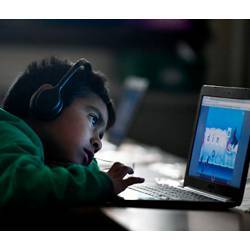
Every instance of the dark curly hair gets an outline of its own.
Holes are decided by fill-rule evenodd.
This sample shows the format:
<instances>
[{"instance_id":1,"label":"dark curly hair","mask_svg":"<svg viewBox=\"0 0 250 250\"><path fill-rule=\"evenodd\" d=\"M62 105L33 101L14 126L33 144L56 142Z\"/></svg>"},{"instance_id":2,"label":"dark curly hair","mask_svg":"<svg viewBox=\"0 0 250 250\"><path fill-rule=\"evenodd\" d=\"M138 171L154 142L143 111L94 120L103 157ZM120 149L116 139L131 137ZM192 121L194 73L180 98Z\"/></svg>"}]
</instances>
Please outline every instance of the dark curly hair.
<instances>
[{"instance_id":1,"label":"dark curly hair","mask_svg":"<svg viewBox=\"0 0 250 250\"><path fill-rule=\"evenodd\" d=\"M27 69L20 75L12 85L4 97L2 105L3 109L11 113L24 120L30 116L30 106L29 108L30 99L34 92L42 85L48 83L54 86L69 69L72 65L72 63L66 60L61 60L55 57L51 57L40 61L35 61L28 65ZM110 98L105 76L99 72L94 71L87 75L84 70L79 70L70 80L68 86L64 90L62 94L64 104L64 108L68 106L78 97L87 97L94 93L95 94L100 97L107 107L108 113L108 121L107 128L111 128L115 121L115 113L113 104Z\"/></svg>"}]
</instances>

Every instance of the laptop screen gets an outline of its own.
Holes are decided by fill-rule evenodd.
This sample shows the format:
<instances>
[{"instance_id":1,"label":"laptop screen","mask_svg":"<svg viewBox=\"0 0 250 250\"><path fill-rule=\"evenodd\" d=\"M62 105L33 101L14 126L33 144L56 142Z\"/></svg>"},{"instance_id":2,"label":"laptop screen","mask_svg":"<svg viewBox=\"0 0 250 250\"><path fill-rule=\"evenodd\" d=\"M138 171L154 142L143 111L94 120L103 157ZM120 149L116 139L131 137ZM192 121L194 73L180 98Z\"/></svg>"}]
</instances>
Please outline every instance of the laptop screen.
<instances>
[{"instance_id":1,"label":"laptop screen","mask_svg":"<svg viewBox=\"0 0 250 250\"><path fill-rule=\"evenodd\" d=\"M188 175L199 179L227 186L238 188L240 187L242 174L246 157L249 140L250 130L250 100L245 100L204 96L203 95L196 131Z\"/></svg>"}]
</instances>

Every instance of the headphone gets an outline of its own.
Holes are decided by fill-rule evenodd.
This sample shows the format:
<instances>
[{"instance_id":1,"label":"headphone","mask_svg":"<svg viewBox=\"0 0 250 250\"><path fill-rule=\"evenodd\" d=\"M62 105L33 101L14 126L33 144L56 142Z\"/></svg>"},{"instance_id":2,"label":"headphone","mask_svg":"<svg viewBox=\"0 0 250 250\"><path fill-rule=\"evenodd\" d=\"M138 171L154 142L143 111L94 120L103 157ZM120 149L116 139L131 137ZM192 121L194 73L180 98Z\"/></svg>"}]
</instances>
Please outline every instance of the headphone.
<instances>
[{"instance_id":1,"label":"headphone","mask_svg":"<svg viewBox=\"0 0 250 250\"><path fill-rule=\"evenodd\" d=\"M29 106L31 112L37 119L47 121L52 120L59 116L62 110L64 105L62 96L62 92L64 88L68 86L71 78L80 70L86 70L86 74L92 72L92 67L90 63L85 59L81 58L75 63L73 65L62 77L57 84L53 86L49 84L45 84L40 87L31 97Z\"/></svg>"}]
</instances>

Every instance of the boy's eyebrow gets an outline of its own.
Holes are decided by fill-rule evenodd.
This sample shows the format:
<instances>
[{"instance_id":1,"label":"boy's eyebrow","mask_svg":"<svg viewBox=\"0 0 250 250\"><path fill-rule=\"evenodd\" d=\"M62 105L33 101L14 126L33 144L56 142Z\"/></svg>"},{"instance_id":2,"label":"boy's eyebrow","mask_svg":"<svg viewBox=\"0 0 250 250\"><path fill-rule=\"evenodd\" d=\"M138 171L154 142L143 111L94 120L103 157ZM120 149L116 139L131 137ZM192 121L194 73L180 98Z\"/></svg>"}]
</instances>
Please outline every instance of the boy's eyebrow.
<instances>
[{"instance_id":1,"label":"boy's eyebrow","mask_svg":"<svg viewBox=\"0 0 250 250\"><path fill-rule=\"evenodd\" d=\"M105 126L106 128L106 124L105 123L102 115L98 108L95 107L91 105L89 105L88 104L87 109L92 110L98 114L98 121L99 119L98 123L101 125Z\"/></svg>"}]
</instances>

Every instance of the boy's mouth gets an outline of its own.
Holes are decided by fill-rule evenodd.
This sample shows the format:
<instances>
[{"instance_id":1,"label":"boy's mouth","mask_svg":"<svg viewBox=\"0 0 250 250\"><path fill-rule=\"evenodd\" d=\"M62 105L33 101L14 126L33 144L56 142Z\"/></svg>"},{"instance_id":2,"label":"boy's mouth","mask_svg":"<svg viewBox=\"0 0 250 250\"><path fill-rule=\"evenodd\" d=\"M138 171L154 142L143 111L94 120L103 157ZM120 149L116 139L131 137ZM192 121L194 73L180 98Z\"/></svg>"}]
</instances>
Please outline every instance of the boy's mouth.
<instances>
[{"instance_id":1,"label":"boy's mouth","mask_svg":"<svg viewBox=\"0 0 250 250\"><path fill-rule=\"evenodd\" d=\"M92 162L94 155L90 150L84 149L85 160L87 165L88 165Z\"/></svg>"}]
</instances>

